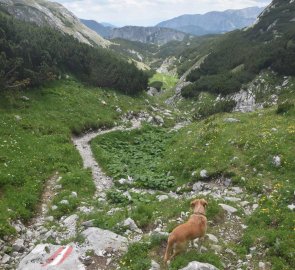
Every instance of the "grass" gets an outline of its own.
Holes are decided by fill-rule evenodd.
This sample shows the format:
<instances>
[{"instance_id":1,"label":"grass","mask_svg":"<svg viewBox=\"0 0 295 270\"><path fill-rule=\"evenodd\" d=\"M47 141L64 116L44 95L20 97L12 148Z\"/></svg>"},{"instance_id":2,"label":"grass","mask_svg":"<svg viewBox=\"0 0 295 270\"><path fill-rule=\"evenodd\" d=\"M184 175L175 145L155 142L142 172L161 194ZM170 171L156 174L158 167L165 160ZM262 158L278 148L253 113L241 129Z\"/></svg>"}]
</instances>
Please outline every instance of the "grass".
<instances>
[{"instance_id":1,"label":"grass","mask_svg":"<svg viewBox=\"0 0 295 270\"><path fill-rule=\"evenodd\" d=\"M75 190L78 194L78 198L70 201L70 205L63 210L61 206L55 216L60 216L73 210L80 200L85 200L95 192L90 172L82 168L82 160L71 141L72 133L79 134L86 130L113 126L119 121L120 114L115 109L119 107L125 112L130 109L137 111L144 107L146 100L142 97L128 97L113 91L86 87L72 80L57 82L50 86L21 93L1 93L0 102L0 211L0 237L14 233L11 223L13 219L22 219L25 223L32 217L37 206L46 180L57 172L62 176L61 183L62 187L54 202L58 204L61 199L69 199L70 193ZM23 100L22 95L28 96L29 100Z\"/></svg>"},{"instance_id":2,"label":"grass","mask_svg":"<svg viewBox=\"0 0 295 270\"><path fill-rule=\"evenodd\" d=\"M127 133L107 134L103 137L97 138L93 145L96 156L107 172L117 178L131 176L150 174L154 178L153 172L168 173L175 178L175 185L180 186L187 183L193 183L201 180L200 171L204 169L208 171L209 179L221 176L230 176L235 184L245 188L248 194L252 194L253 198L259 198L258 207L250 218L244 218L241 209L239 214L248 227L239 243L230 243L233 249L240 251L242 257L249 253L251 247L256 246L263 251L264 255L254 254L254 261L267 260L272 264L273 269L294 269L295 264L294 257L294 215L287 205L294 203L295 141L295 115L294 106L288 106L283 111L279 111L274 107L247 114L237 113L215 115L202 121L196 122L177 132L167 135L157 129L149 129ZM185 208L183 202L161 202L162 211L152 202L136 204L131 216L144 228L152 225L152 221L159 217L164 220L171 220L174 216ZM294 91L290 88L288 92L282 91L279 102L282 105L287 99L289 104L294 104ZM220 267L218 260L211 255L204 260ZM280 156L281 164L277 167L273 162L274 156ZM240 122L232 123L224 121L225 118L236 118ZM174 261L176 265L181 264L182 257ZM175 226L172 222L168 230ZM118 175L114 174L116 170L120 171ZM175 210L169 210L171 204ZM192 258L190 253L184 256ZM129 187L119 187L124 190ZM114 165L117 169L113 170Z\"/></svg>"}]
</instances>

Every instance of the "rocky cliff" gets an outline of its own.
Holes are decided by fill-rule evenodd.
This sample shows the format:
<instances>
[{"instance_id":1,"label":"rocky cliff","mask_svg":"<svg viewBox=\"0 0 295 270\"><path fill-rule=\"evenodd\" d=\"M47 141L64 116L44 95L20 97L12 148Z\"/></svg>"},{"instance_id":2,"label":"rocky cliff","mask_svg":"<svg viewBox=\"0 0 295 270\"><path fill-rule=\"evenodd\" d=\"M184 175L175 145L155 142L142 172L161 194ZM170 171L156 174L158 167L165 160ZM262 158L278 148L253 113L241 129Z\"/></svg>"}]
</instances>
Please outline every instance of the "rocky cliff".
<instances>
[{"instance_id":1,"label":"rocky cliff","mask_svg":"<svg viewBox=\"0 0 295 270\"><path fill-rule=\"evenodd\" d=\"M118 38L145 43L149 43L159 45L163 45L171 41L182 41L188 34L171 29L158 27L149 27L129 26L125 26L125 27L113 29L112 33L110 38L113 39Z\"/></svg>"},{"instance_id":2,"label":"rocky cliff","mask_svg":"<svg viewBox=\"0 0 295 270\"><path fill-rule=\"evenodd\" d=\"M76 38L81 42L86 43L92 45L97 45L105 47L109 44L109 41L105 40L95 32L84 25L80 21L77 17L65 8L60 4L51 2L44 0L0 0L0 7L8 13L18 19L26 21L35 23L40 26L49 26L58 30L64 33L70 34Z\"/></svg>"}]
</instances>

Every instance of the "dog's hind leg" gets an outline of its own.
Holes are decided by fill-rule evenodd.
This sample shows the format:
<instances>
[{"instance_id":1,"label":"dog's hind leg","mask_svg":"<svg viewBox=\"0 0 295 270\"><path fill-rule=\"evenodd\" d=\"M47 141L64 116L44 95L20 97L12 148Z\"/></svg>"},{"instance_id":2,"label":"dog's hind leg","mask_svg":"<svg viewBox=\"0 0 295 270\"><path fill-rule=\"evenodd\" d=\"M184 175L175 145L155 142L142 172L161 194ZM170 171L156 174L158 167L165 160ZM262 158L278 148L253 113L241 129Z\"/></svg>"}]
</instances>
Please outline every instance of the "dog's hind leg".
<instances>
[{"instance_id":1,"label":"dog's hind leg","mask_svg":"<svg viewBox=\"0 0 295 270\"><path fill-rule=\"evenodd\" d=\"M164 258L164 262L166 263L170 260L170 256L174 248L174 239L170 237L168 239L165 255Z\"/></svg>"},{"instance_id":2,"label":"dog's hind leg","mask_svg":"<svg viewBox=\"0 0 295 270\"><path fill-rule=\"evenodd\" d=\"M187 245L187 243L183 242L185 243L177 243L175 244L173 254L170 259L171 260L176 256L185 250L185 249Z\"/></svg>"}]
</instances>

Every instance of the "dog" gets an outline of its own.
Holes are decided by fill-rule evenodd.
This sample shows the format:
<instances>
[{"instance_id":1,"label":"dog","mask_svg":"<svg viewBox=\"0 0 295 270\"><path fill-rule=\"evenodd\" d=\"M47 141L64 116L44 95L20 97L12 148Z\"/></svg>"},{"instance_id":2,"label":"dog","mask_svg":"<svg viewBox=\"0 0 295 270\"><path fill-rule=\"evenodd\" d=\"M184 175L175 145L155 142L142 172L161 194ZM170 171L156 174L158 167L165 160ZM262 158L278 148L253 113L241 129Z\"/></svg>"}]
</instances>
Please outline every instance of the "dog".
<instances>
[{"instance_id":1,"label":"dog","mask_svg":"<svg viewBox=\"0 0 295 270\"><path fill-rule=\"evenodd\" d=\"M165 265L166 263L177 255L184 249L187 242L191 240L205 236L207 228L207 220L205 210L208 204L205 199L196 199L191 202L191 206L194 210L193 214L192 214L187 222L178 226L170 233L164 258ZM172 251L174 252L170 257Z\"/></svg>"}]
</instances>

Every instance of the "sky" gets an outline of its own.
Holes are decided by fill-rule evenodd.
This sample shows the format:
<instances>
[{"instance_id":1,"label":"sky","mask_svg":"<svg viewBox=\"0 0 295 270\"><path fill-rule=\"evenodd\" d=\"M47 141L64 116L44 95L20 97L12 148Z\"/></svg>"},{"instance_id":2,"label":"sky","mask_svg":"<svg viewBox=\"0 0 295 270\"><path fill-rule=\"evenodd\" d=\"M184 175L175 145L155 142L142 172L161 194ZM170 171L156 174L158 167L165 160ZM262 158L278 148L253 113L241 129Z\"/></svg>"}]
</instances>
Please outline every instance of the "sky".
<instances>
[{"instance_id":1,"label":"sky","mask_svg":"<svg viewBox=\"0 0 295 270\"><path fill-rule=\"evenodd\" d=\"M185 14L203 14L210 11L222 11L228 9L237 9L255 6L265 6L271 2L270 0L51 0L62 4L80 18L96 20L98 22L107 22L117 26L131 25L146 26L152 26L162 21L166 20Z\"/></svg>"}]
</instances>

